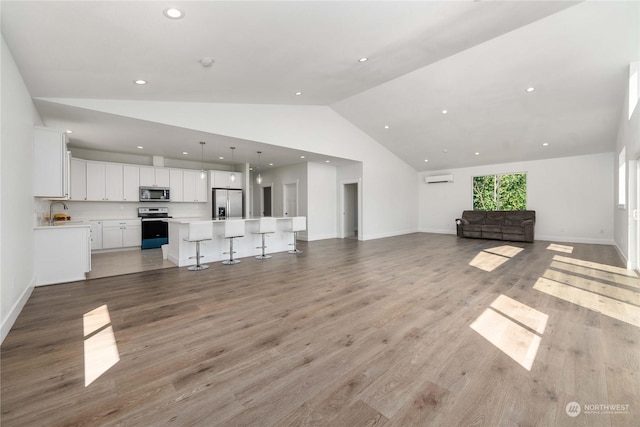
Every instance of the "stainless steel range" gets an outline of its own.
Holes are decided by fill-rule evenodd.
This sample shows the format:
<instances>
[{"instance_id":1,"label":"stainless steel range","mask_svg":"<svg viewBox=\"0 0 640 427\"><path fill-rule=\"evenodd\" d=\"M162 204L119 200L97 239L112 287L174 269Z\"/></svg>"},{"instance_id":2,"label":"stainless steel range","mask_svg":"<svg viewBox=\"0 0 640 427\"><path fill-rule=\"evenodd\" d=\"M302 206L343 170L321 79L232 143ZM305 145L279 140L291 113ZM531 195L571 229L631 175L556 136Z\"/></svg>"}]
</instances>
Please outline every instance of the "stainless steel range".
<instances>
[{"instance_id":1,"label":"stainless steel range","mask_svg":"<svg viewBox=\"0 0 640 427\"><path fill-rule=\"evenodd\" d=\"M151 208L138 208L138 215L141 219L142 229L142 249L160 248L163 245L168 243L168 224L166 221L167 218L171 218L168 213L168 208L164 207L155 207Z\"/></svg>"}]
</instances>

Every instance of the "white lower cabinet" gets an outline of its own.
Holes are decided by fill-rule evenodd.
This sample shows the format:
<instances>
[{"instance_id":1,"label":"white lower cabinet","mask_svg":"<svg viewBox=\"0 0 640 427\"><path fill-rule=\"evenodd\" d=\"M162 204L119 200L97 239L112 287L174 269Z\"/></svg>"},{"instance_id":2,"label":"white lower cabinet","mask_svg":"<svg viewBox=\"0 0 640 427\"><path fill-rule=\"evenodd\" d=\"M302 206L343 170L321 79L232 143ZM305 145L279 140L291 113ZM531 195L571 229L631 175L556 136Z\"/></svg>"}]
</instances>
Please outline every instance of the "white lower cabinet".
<instances>
[{"instance_id":1,"label":"white lower cabinet","mask_svg":"<svg viewBox=\"0 0 640 427\"><path fill-rule=\"evenodd\" d=\"M91 250L103 249L102 241L103 231L102 221L89 221L91 226L90 232L91 240Z\"/></svg>"},{"instance_id":2,"label":"white lower cabinet","mask_svg":"<svg viewBox=\"0 0 640 427\"><path fill-rule=\"evenodd\" d=\"M71 226L50 226L38 227L34 230L35 240L34 257L36 286L75 281L86 279L85 273L91 271L90 229L87 225Z\"/></svg>"},{"instance_id":3,"label":"white lower cabinet","mask_svg":"<svg viewBox=\"0 0 640 427\"><path fill-rule=\"evenodd\" d=\"M120 248L129 247L141 246L141 221L138 219L134 220L102 220L102 249Z\"/></svg>"}]
</instances>

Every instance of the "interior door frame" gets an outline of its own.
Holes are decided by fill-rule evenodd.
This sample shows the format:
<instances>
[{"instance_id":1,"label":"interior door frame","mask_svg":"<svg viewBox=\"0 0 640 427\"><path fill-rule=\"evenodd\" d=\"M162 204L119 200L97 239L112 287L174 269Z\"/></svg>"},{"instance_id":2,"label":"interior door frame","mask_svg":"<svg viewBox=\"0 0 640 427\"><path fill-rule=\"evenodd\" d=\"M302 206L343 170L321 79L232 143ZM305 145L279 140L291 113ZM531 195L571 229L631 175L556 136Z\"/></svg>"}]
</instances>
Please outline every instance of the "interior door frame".
<instances>
[{"instance_id":1,"label":"interior door frame","mask_svg":"<svg viewBox=\"0 0 640 427\"><path fill-rule=\"evenodd\" d=\"M630 197L629 210L629 232L630 239L629 246L629 252L630 268L640 272L640 158L630 162L629 170L631 175L636 175L629 177L629 193Z\"/></svg>"},{"instance_id":2,"label":"interior door frame","mask_svg":"<svg viewBox=\"0 0 640 427\"><path fill-rule=\"evenodd\" d=\"M346 237L344 229L345 225L345 185L356 184L357 198L357 206L358 210L356 223L358 232L357 237L358 240L363 240L362 215L362 202L361 179L341 180L340 183L340 200L339 223L339 235L341 239Z\"/></svg>"},{"instance_id":3,"label":"interior door frame","mask_svg":"<svg viewBox=\"0 0 640 427\"><path fill-rule=\"evenodd\" d=\"M268 185L261 186L260 189L260 217L265 216L264 213L265 209L264 194L264 189L266 188L270 188L271 194L270 209L271 215L269 216L273 216L274 203L273 198L274 200L274 194L273 190L274 184L273 182Z\"/></svg>"},{"instance_id":4,"label":"interior door frame","mask_svg":"<svg viewBox=\"0 0 640 427\"><path fill-rule=\"evenodd\" d=\"M283 182L282 187L283 185L283 217L293 217L298 216L299 212L299 195L298 180L290 182ZM292 186L290 185L294 186L294 189L296 197L296 205L295 207L296 211L294 215L287 215L287 199L288 193L287 186ZM273 193L272 196L273 199Z\"/></svg>"}]
</instances>

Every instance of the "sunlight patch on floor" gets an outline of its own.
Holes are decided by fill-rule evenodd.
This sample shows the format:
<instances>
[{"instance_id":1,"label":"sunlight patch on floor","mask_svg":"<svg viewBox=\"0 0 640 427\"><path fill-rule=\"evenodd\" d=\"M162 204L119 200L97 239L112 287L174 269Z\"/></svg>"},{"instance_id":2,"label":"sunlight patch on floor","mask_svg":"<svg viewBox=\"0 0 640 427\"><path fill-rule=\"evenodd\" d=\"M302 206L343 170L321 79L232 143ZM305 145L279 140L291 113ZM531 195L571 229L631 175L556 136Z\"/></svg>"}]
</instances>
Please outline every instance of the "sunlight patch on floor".
<instances>
[{"instance_id":1,"label":"sunlight patch on floor","mask_svg":"<svg viewBox=\"0 0 640 427\"><path fill-rule=\"evenodd\" d=\"M470 326L476 332L508 356L527 370L531 370L534 361L541 341L540 335L544 332L548 319L547 315L501 294Z\"/></svg>"},{"instance_id":2,"label":"sunlight patch on floor","mask_svg":"<svg viewBox=\"0 0 640 427\"><path fill-rule=\"evenodd\" d=\"M571 254L573 251L573 246L569 246L556 244L550 244L546 249L551 250L559 252L567 253Z\"/></svg>"},{"instance_id":3,"label":"sunlight patch on floor","mask_svg":"<svg viewBox=\"0 0 640 427\"><path fill-rule=\"evenodd\" d=\"M588 261L557 255L552 259L554 260L589 268L592 268L598 270L605 271L630 277L638 278L638 275L635 271L624 268Z\"/></svg>"},{"instance_id":4,"label":"sunlight patch on floor","mask_svg":"<svg viewBox=\"0 0 640 427\"><path fill-rule=\"evenodd\" d=\"M84 345L85 388L89 385L113 366L120 360L117 346L107 306L103 305L95 309L84 314L83 319L83 326L85 339Z\"/></svg>"},{"instance_id":5,"label":"sunlight patch on floor","mask_svg":"<svg viewBox=\"0 0 640 427\"><path fill-rule=\"evenodd\" d=\"M624 275L578 265L561 261L553 260L550 267L583 276L587 276L597 280L601 280L633 288L640 289L640 278L628 275Z\"/></svg>"},{"instance_id":6,"label":"sunlight patch on floor","mask_svg":"<svg viewBox=\"0 0 640 427\"><path fill-rule=\"evenodd\" d=\"M521 252L523 248L516 247L508 245L504 245L502 246L486 249L478 253L469 264L470 265L485 271L490 272L494 270L509 260L514 256Z\"/></svg>"},{"instance_id":7,"label":"sunlight patch on floor","mask_svg":"<svg viewBox=\"0 0 640 427\"><path fill-rule=\"evenodd\" d=\"M619 301L615 299L561 283L557 281L543 277L538 279L533 288L539 291L602 314L635 326L640 326L640 307Z\"/></svg>"},{"instance_id":8,"label":"sunlight patch on floor","mask_svg":"<svg viewBox=\"0 0 640 427\"><path fill-rule=\"evenodd\" d=\"M640 293L631 289L610 284L605 281L592 279L587 277L570 274L563 271L548 269L542 277L564 284L618 300L638 306L640 306Z\"/></svg>"}]
</instances>

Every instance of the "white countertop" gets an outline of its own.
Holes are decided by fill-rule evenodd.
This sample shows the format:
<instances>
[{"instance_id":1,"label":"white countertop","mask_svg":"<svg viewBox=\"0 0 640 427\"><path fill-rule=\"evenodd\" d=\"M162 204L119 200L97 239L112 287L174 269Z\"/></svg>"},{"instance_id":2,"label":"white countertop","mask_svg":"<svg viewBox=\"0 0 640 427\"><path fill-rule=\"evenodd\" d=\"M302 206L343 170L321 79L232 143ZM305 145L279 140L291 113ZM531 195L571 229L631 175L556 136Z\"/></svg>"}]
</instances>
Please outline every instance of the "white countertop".
<instances>
[{"instance_id":1,"label":"white countertop","mask_svg":"<svg viewBox=\"0 0 640 427\"><path fill-rule=\"evenodd\" d=\"M86 221L57 221L54 226L47 223L42 225L35 226L34 229L53 229L70 228L74 228L91 227L90 223Z\"/></svg>"},{"instance_id":2,"label":"white countertop","mask_svg":"<svg viewBox=\"0 0 640 427\"><path fill-rule=\"evenodd\" d=\"M223 223L227 220L198 217L187 217L185 218L172 218L166 219L167 222L172 223L182 224L186 224L197 221L210 221L213 223ZM246 221L258 221L261 217L247 217L245 218L229 218L232 219L242 219ZM291 219L291 217L276 217L277 220Z\"/></svg>"}]
</instances>

